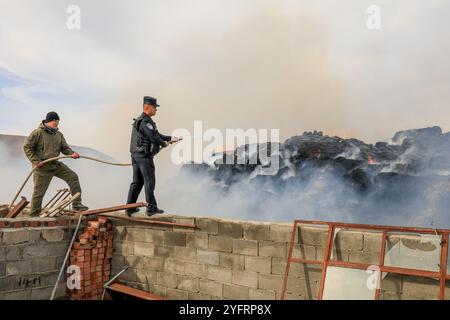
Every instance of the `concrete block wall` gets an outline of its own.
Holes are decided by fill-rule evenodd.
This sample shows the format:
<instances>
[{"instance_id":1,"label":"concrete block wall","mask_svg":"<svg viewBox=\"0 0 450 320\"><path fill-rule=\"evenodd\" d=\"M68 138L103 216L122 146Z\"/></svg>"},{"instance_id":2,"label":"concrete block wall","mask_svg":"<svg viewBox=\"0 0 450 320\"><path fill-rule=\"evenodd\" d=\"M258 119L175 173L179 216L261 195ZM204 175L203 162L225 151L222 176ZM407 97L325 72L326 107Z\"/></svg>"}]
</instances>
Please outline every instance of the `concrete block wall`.
<instances>
[{"instance_id":1,"label":"concrete block wall","mask_svg":"<svg viewBox=\"0 0 450 320\"><path fill-rule=\"evenodd\" d=\"M148 225L113 220L114 230L114 252L112 262L112 277L127 266L132 267L121 276L120 280L130 286L154 293L169 299L251 299L280 299L282 286L292 229L292 223L272 223L235 221L203 217L166 216L157 218L173 222L194 224L198 227L194 230L168 226ZM336 260L377 264L380 256L381 240L381 233L346 230L337 230L332 251L332 259ZM440 283L411 277L407 278L389 275L382 282L382 299L436 299ZM316 299L321 277L321 266L292 263L287 284L286 299ZM292 256L315 260L323 260L327 235L327 227L302 225L298 229Z\"/></svg>"},{"instance_id":2,"label":"concrete block wall","mask_svg":"<svg viewBox=\"0 0 450 320\"><path fill-rule=\"evenodd\" d=\"M71 233L68 228L68 220L48 219L0 219L3 228L0 228L0 300L45 300L49 299L69 245ZM57 299L66 298L66 287L64 276L56 294ZM38 227L23 227L32 225Z\"/></svg>"}]
</instances>

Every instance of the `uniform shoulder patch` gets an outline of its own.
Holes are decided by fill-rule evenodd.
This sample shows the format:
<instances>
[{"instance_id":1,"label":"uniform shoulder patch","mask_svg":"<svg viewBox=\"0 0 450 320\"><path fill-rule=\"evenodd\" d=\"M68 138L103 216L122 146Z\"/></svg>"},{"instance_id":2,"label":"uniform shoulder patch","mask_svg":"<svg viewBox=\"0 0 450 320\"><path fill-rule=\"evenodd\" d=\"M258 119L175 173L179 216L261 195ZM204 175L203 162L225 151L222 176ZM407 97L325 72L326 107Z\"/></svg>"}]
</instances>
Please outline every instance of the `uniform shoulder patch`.
<instances>
[{"instance_id":1,"label":"uniform shoulder patch","mask_svg":"<svg viewBox=\"0 0 450 320\"><path fill-rule=\"evenodd\" d=\"M147 123L146 126L149 130L154 130L154 126L150 123Z\"/></svg>"}]
</instances>

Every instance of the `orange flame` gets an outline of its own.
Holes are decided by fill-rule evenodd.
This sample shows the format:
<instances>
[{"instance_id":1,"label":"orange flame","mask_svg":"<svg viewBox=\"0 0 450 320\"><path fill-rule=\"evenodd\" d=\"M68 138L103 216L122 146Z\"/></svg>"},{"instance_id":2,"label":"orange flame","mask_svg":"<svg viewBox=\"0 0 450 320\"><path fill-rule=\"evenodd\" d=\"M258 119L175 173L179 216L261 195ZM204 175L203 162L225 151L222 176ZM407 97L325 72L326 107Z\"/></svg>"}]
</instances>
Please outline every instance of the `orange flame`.
<instances>
[{"instance_id":1,"label":"orange flame","mask_svg":"<svg viewBox=\"0 0 450 320\"><path fill-rule=\"evenodd\" d=\"M371 165L377 164L377 162L372 155L369 154L368 157L368 164Z\"/></svg>"}]
</instances>

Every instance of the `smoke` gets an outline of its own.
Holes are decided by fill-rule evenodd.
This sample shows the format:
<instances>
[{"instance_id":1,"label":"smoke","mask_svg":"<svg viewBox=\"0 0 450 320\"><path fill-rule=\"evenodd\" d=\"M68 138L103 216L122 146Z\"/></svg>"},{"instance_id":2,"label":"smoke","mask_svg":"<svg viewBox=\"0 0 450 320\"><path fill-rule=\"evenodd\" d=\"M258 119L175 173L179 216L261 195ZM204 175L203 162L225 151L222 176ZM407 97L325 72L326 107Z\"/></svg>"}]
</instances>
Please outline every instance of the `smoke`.
<instances>
[{"instance_id":1,"label":"smoke","mask_svg":"<svg viewBox=\"0 0 450 320\"><path fill-rule=\"evenodd\" d=\"M359 147L355 145L356 140L350 140L347 148L342 152L329 142L329 149L323 150L327 143L318 136L304 137L303 141L313 146L297 145L298 153L285 154L277 176L257 176L253 179L248 179L254 175L237 171L230 166L229 170L221 171L217 166L206 169L207 165L194 165L186 166L168 182L172 190L172 196L169 200L164 193L162 199L171 213L232 217L238 219L272 221L291 221L298 219L332 221L341 221L355 223L447 228L450 224L447 209L450 204L450 178L449 174L450 146L449 134L442 134L439 127L407 131L406 140L396 152L400 153L397 159L381 161L373 165L368 166L366 152L378 152L387 157L393 156L382 146L376 147L358 142ZM313 157L292 164L289 159L302 159L307 156L307 148L336 152L336 158L320 160ZM343 169L338 163L358 162L357 170ZM363 188L355 186L355 182L362 182ZM293 141L289 146L296 146ZM365 149L363 155L361 148Z\"/></svg>"}]
</instances>

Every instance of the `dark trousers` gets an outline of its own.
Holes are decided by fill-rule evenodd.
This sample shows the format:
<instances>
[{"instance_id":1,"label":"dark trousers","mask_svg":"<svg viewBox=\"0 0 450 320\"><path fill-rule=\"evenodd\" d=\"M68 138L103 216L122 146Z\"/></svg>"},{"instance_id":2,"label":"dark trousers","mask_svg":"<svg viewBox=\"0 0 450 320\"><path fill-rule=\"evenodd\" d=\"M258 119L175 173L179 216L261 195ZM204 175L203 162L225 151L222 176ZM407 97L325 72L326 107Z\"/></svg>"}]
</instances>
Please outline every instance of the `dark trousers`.
<instances>
[{"instance_id":1,"label":"dark trousers","mask_svg":"<svg viewBox=\"0 0 450 320\"><path fill-rule=\"evenodd\" d=\"M154 194L155 186L156 182L155 175L155 168L153 158L148 156L146 157L139 155L132 154L133 180L130 186L128 195L127 204L136 203L136 202L143 187L145 187L145 197L148 204L148 210L153 210L157 208L157 203Z\"/></svg>"}]
</instances>

